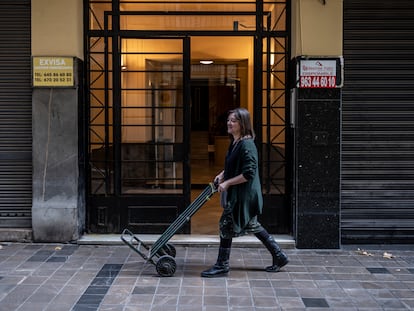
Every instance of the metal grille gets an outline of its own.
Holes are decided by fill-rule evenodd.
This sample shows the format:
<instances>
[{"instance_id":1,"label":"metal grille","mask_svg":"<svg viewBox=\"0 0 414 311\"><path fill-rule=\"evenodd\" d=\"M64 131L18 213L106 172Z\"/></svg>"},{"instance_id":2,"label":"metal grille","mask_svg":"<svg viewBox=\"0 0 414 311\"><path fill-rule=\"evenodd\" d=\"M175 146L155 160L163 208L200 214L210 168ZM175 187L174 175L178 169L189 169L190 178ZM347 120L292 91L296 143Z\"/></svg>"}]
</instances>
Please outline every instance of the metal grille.
<instances>
[{"instance_id":1,"label":"metal grille","mask_svg":"<svg viewBox=\"0 0 414 311\"><path fill-rule=\"evenodd\" d=\"M263 66L262 70L263 86L263 97L261 111L263 116L261 125L263 148L262 158L263 170L263 190L265 194L282 195L286 192L286 128L287 78L288 57L287 24L287 2L280 1L274 3L275 9L268 17L265 24L265 29L269 29L268 36L264 37L263 44Z\"/></svg>"},{"instance_id":2,"label":"metal grille","mask_svg":"<svg viewBox=\"0 0 414 311\"><path fill-rule=\"evenodd\" d=\"M380 1L344 0L344 40L345 82L343 90L342 161L342 189L341 193L342 207L342 243L357 242L382 242L397 243L414 241L414 78L414 18L414 2L408 0Z\"/></svg>"},{"instance_id":3,"label":"metal grille","mask_svg":"<svg viewBox=\"0 0 414 311\"><path fill-rule=\"evenodd\" d=\"M31 36L30 27L31 8L29 0L16 0L12 1L1 1L0 6L0 227L31 227L32 187L32 136L31 131L32 127L31 94Z\"/></svg>"}]
</instances>

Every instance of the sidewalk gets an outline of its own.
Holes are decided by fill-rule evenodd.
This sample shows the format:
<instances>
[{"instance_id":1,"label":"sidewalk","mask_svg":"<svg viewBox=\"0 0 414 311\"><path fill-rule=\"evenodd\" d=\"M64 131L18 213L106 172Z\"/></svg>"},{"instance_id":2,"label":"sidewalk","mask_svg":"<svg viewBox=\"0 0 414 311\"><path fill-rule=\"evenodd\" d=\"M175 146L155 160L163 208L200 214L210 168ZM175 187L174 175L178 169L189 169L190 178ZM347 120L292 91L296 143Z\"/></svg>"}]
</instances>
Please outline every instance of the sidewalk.
<instances>
[{"instance_id":1,"label":"sidewalk","mask_svg":"<svg viewBox=\"0 0 414 311\"><path fill-rule=\"evenodd\" d=\"M262 268L271 263L271 257L263 247L233 247L231 257L231 272L227 278L204 279L199 276L201 271L215 262L218 247L176 246L177 254L176 258L177 270L173 277L159 277L153 265L145 263L141 257L125 245L22 244L18 243L2 243L0 251L0 311L70 310L153 311L211 311L312 310L414 310L414 247L348 246L340 250L309 250L285 249L291 262L278 273L265 273Z\"/></svg>"}]
</instances>

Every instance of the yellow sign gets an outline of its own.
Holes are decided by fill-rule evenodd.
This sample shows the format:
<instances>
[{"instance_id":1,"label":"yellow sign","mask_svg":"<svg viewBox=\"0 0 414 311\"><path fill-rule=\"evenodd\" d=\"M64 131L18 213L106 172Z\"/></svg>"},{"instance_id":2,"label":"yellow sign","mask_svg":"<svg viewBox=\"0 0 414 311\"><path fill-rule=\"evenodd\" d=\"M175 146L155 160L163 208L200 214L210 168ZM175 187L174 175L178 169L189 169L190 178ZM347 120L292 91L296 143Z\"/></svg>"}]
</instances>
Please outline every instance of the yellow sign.
<instances>
[{"instance_id":1,"label":"yellow sign","mask_svg":"<svg viewBox=\"0 0 414 311\"><path fill-rule=\"evenodd\" d=\"M72 87L75 85L74 80L74 57L33 57L33 87Z\"/></svg>"}]
</instances>

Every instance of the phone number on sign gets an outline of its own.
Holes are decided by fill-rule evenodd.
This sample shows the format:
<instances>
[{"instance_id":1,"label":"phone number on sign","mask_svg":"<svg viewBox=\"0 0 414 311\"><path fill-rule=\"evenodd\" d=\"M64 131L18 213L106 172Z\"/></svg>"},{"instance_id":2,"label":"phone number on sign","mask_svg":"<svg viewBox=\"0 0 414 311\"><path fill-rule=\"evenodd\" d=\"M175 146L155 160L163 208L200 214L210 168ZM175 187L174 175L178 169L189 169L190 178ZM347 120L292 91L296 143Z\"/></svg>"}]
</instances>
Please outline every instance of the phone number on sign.
<instances>
[{"instance_id":1,"label":"phone number on sign","mask_svg":"<svg viewBox=\"0 0 414 311\"><path fill-rule=\"evenodd\" d=\"M300 87L303 88L335 88L336 86L336 77L334 76L301 76L300 79Z\"/></svg>"}]
</instances>

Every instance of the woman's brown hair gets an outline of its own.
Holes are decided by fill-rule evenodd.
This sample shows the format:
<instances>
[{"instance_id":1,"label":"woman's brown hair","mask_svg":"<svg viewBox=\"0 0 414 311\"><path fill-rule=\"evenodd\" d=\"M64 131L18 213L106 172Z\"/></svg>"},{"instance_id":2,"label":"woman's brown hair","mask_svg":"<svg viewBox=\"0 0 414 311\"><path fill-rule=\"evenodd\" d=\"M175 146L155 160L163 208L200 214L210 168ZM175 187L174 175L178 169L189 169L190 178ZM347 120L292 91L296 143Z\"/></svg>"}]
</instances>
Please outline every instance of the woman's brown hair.
<instances>
[{"instance_id":1,"label":"woman's brown hair","mask_svg":"<svg viewBox=\"0 0 414 311\"><path fill-rule=\"evenodd\" d=\"M246 138L249 136L254 139L255 137L255 133L253 129L251 121L250 114L248 110L244 108L236 108L234 109L229 111L228 115L233 114L234 114L235 118L239 121L241 130L241 136L242 138Z\"/></svg>"}]
</instances>

